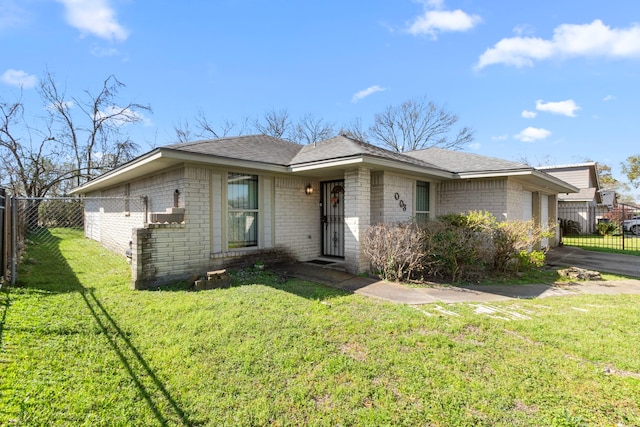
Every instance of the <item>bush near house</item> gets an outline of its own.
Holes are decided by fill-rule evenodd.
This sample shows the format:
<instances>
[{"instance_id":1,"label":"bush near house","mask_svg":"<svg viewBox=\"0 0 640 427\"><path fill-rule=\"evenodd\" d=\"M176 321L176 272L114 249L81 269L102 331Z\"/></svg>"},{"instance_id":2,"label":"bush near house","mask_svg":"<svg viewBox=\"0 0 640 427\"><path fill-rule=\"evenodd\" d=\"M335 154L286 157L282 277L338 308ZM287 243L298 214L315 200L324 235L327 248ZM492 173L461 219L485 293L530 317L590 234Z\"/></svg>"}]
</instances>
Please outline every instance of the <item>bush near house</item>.
<instances>
[{"instance_id":1,"label":"bush near house","mask_svg":"<svg viewBox=\"0 0 640 427\"><path fill-rule=\"evenodd\" d=\"M513 273L543 265L545 256L543 252L530 249L535 247L545 238L550 238L554 234L549 228L534 225L533 221L517 221L499 222L490 212L478 211L471 211L466 214L447 214L423 223L379 224L370 227L365 234L363 241L364 250L374 270L387 280L401 280L427 278L457 281L479 280L497 272L504 273Z\"/></svg>"},{"instance_id":2,"label":"bush near house","mask_svg":"<svg viewBox=\"0 0 640 427\"><path fill-rule=\"evenodd\" d=\"M581 234L582 228L580 223L574 220L561 218L559 220L561 231L563 236L576 235Z\"/></svg>"},{"instance_id":3,"label":"bush near house","mask_svg":"<svg viewBox=\"0 0 640 427\"><path fill-rule=\"evenodd\" d=\"M605 236L620 235L620 226L614 222L610 222L602 221L597 224L596 227L597 230L600 235Z\"/></svg>"}]
</instances>

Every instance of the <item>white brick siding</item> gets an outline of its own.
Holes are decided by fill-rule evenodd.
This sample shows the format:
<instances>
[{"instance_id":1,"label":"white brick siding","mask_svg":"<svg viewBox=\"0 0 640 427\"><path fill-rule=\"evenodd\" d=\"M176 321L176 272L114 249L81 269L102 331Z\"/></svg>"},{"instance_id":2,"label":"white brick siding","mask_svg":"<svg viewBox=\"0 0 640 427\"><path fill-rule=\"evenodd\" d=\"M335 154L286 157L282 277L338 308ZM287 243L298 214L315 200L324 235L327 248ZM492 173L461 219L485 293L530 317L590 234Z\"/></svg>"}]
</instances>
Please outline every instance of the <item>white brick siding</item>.
<instances>
[{"instance_id":1,"label":"white brick siding","mask_svg":"<svg viewBox=\"0 0 640 427\"><path fill-rule=\"evenodd\" d=\"M510 219L511 212L507 204L507 178L502 179L484 180L471 180L444 182L439 185L437 209L438 215L450 213L465 213L471 210L482 210L491 212L497 219L502 220ZM520 212L523 211L519 202Z\"/></svg>"},{"instance_id":2,"label":"white brick siding","mask_svg":"<svg viewBox=\"0 0 640 427\"><path fill-rule=\"evenodd\" d=\"M293 177L276 177L274 197L275 209L275 244L279 247L285 247L290 250L295 257L300 260L308 260L318 257L321 251L321 237L320 186L318 181ZM311 195L306 195L305 188L310 183L314 191Z\"/></svg>"},{"instance_id":3,"label":"white brick siding","mask_svg":"<svg viewBox=\"0 0 640 427\"><path fill-rule=\"evenodd\" d=\"M347 271L351 273L358 274L369 270L369 263L363 253L360 241L363 233L370 224L371 208L371 176L370 169L366 168L359 168L345 171L345 262Z\"/></svg>"},{"instance_id":4,"label":"white brick siding","mask_svg":"<svg viewBox=\"0 0 640 427\"><path fill-rule=\"evenodd\" d=\"M414 201L415 195L416 179L395 175L388 172L372 174L371 205L371 224L384 223L396 223L409 221L414 217ZM400 204L401 200L405 205L405 211ZM432 183L430 190L432 193L435 187Z\"/></svg>"}]
</instances>

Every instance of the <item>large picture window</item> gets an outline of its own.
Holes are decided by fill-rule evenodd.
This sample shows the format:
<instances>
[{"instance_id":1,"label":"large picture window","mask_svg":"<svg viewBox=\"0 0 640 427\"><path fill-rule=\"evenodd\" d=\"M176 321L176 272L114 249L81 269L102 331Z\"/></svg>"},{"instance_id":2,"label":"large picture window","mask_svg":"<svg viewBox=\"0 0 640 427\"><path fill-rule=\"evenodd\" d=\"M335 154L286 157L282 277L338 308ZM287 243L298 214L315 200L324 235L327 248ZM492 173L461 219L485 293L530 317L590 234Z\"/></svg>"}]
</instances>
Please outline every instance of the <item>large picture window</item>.
<instances>
[{"instance_id":1,"label":"large picture window","mask_svg":"<svg viewBox=\"0 0 640 427\"><path fill-rule=\"evenodd\" d=\"M416 193L415 214L415 218L416 222L424 222L428 220L430 215L430 185L428 182L418 181L416 183Z\"/></svg>"},{"instance_id":2,"label":"large picture window","mask_svg":"<svg viewBox=\"0 0 640 427\"><path fill-rule=\"evenodd\" d=\"M239 173L228 173L227 194L228 216L227 226L228 232L228 245L229 249L258 246L258 218L259 214L258 203L258 176Z\"/></svg>"}]
</instances>

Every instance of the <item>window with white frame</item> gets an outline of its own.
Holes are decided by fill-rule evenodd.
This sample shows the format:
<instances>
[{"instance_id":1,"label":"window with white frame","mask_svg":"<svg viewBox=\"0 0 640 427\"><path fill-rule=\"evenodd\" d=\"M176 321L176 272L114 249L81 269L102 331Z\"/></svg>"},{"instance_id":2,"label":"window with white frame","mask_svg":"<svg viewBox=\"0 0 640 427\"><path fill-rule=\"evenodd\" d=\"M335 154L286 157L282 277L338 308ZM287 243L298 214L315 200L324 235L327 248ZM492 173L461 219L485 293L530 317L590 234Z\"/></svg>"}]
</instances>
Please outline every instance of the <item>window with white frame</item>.
<instances>
[{"instance_id":1,"label":"window with white frame","mask_svg":"<svg viewBox=\"0 0 640 427\"><path fill-rule=\"evenodd\" d=\"M227 225L228 247L231 249L235 248L254 247L258 245L258 219L259 215L258 192L258 176L254 175L239 173L229 173L227 185L227 207L228 205Z\"/></svg>"},{"instance_id":2,"label":"window with white frame","mask_svg":"<svg viewBox=\"0 0 640 427\"><path fill-rule=\"evenodd\" d=\"M430 216L430 182L418 181L416 183L415 215L416 222L424 222L428 220Z\"/></svg>"}]
</instances>

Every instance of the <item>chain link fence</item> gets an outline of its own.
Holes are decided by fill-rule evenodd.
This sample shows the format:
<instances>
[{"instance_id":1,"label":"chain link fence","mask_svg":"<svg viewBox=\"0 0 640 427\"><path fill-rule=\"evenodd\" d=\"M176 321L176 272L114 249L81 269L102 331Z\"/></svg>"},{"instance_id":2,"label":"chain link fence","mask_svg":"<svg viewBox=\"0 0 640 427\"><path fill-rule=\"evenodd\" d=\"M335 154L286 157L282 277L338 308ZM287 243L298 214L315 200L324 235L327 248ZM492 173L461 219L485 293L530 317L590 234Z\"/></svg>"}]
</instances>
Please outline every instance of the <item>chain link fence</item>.
<instances>
[{"instance_id":1,"label":"chain link fence","mask_svg":"<svg viewBox=\"0 0 640 427\"><path fill-rule=\"evenodd\" d=\"M17 279L17 267L23 258L28 245L33 244L50 246L51 250L46 252L54 255L60 252L56 250L59 240L52 231L66 230L96 241L111 250L124 256L129 248L133 229L144 227L147 216L147 207L146 198L140 197L74 198L69 197L51 198L37 198L11 197L5 208L10 227L4 227L3 234L7 242L6 247L7 275L14 285Z\"/></svg>"},{"instance_id":2,"label":"chain link fence","mask_svg":"<svg viewBox=\"0 0 640 427\"><path fill-rule=\"evenodd\" d=\"M558 209L559 223L561 235L561 243L568 246L577 246L592 249L610 249L640 254L640 208L629 205L620 204L614 208L606 208L601 206L559 205Z\"/></svg>"}]
</instances>

